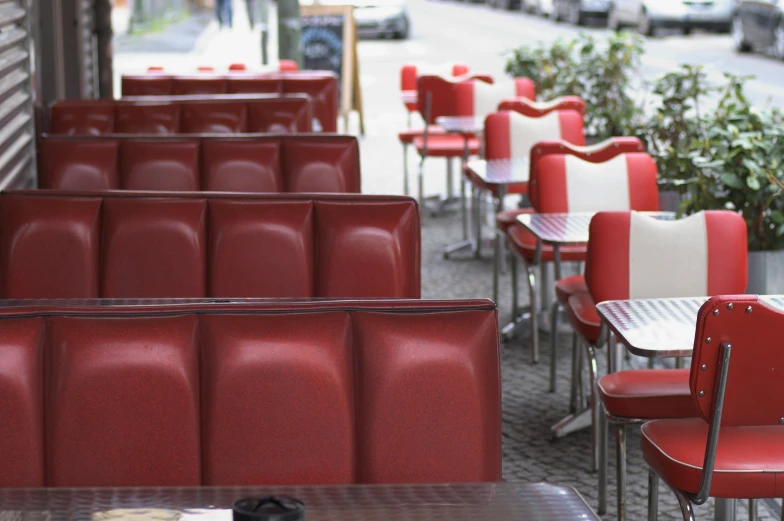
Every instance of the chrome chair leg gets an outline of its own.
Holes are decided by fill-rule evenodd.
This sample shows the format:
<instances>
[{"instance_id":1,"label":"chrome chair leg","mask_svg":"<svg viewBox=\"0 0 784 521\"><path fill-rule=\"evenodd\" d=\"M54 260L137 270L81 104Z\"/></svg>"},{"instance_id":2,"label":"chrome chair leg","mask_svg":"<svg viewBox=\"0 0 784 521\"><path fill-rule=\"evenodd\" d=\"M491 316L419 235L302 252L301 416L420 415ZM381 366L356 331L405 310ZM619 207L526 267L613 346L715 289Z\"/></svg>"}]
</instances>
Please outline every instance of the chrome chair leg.
<instances>
[{"instance_id":1,"label":"chrome chair leg","mask_svg":"<svg viewBox=\"0 0 784 521\"><path fill-rule=\"evenodd\" d=\"M513 254L510 259L511 285L512 283L512 317L514 321L520 314L519 310L518 285L517 262L516 255Z\"/></svg>"},{"instance_id":2,"label":"chrome chair leg","mask_svg":"<svg viewBox=\"0 0 784 521\"><path fill-rule=\"evenodd\" d=\"M696 521L693 510L692 502L681 491L673 490L678 500L682 515L684 521Z\"/></svg>"},{"instance_id":3,"label":"chrome chair leg","mask_svg":"<svg viewBox=\"0 0 784 521\"><path fill-rule=\"evenodd\" d=\"M757 521L758 519L758 504L756 499L749 499L749 521Z\"/></svg>"},{"instance_id":4,"label":"chrome chair leg","mask_svg":"<svg viewBox=\"0 0 784 521\"><path fill-rule=\"evenodd\" d=\"M501 231L497 228L495 229L494 248L493 279L493 301L497 303L498 302L500 267L500 263L503 261L502 256L502 240Z\"/></svg>"},{"instance_id":5,"label":"chrome chair leg","mask_svg":"<svg viewBox=\"0 0 784 521\"><path fill-rule=\"evenodd\" d=\"M420 213L425 210L424 187L424 182L423 180L424 176L423 172L424 166L423 160L418 167L418 197L420 209Z\"/></svg>"},{"instance_id":6,"label":"chrome chair leg","mask_svg":"<svg viewBox=\"0 0 784 521\"><path fill-rule=\"evenodd\" d=\"M550 386L549 390L551 393L556 391L557 353L557 331L559 308L559 303L556 299L551 306L550 315L551 324L550 345L551 350L550 371Z\"/></svg>"},{"instance_id":7,"label":"chrome chair leg","mask_svg":"<svg viewBox=\"0 0 784 521\"><path fill-rule=\"evenodd\" d=\"M476 194L474 199L475 203L475 238L476 242L474 255L476 259L481 259L482 234L483 214L483 206L484 192L476 187L472 187Z\"/></svg>"},{"instance_id":8,"label":"chrome chair leg","mask_svg":"<svg viewBox=\"0 0 784 521\"><path fill-rule=\"evenodd\" d=\"M608 441L607 437L608 421L602 404L599 404L599 413L600 417L598 427L598 439L599 463L598 468L599 472L598 493L598 514L602 515L606 514L607 508L607 476L608 472L607 449Z\"/></svg>"},{"instance_id":9,"label":"chrome chair leg","mask_svg":"<svg viewBox=\"0 0 784 521\"><path fill-rule=\"evenodd\" d=\"M527 278L529 289L531 323L532 343L532 359L533 363L538 363L539 359L539 330L537 322L538 310L536 287L536 279L534 266L526 262Z\"/></svg>"},{"instance_id":10,"label":"chrome chair leg","mask_svg":"<svg viewBox=\"0 0 784 521\"><path fill-rule=\"evenodd\" d=\"M659 482L659 478L655 471L649 468L648 491L648 521L658 521L658 502Z\"/></svg>"},{"instance_id":11,"label":"chrome chair leg","mask_svg":"<svg viewBox=\"0 0 784 521\"><path fill-rule=\"evenodd\" d=\"M454 189L453 185L454 181L453 176L453 160L450 156L446 158L447 163L446 184L446 200L449 201L454 195Z\"/></svg>"},{"instance_id":12,"label":"chrome chair leg","mask_svg":"<svg viewBox=\"0 0 784 521\"><path fill-rule=\"evenodd\" d=\"M405 142L402 146L403 146L403 163L404 163L403 167L404 179L404 194L409 196L409 178L408 155L408 146Z\"/></svg>"},{"instance_id":13,"label":"chrome chair leg","mask_svg":"<svg viewBox=\"0 0 784 521\"><path fill-rule=\"evenodd\" d=\"M463 240L466 241L469 239L469 231L468 214L466 196L466 183L465 179L461 176L460 184L461 212L461 216L463 236Z\"/></svg>"},{"instance_id":14,"label":"chrome chair leg","mask_svg":"<svg viewBox=\"0 0 784 521\"><path fill-rule=\"evenodd\" d=\"M625 512L626 496L625 492L626 486L626 456L627 452L626 445L626 427L623 423L618 423L615 430L616 438L616 470L617 492L617 517L618 521L625 521Z\"/></svg>"},{"instance_id":15,"label":"chrome chair leg","mask_svg":"<svg viewBox=\"0 0 784 521\"><path fill-rule=\"evenodd\" d=\"M594 472L598 470L598 431L597 427L600 420L599 416L598 391L597 387L598 367L595 349L592 345L586 343L586 351L588 356L589 368L589 378L592 419L592 468Z\"/></svg>"}]
</instances>

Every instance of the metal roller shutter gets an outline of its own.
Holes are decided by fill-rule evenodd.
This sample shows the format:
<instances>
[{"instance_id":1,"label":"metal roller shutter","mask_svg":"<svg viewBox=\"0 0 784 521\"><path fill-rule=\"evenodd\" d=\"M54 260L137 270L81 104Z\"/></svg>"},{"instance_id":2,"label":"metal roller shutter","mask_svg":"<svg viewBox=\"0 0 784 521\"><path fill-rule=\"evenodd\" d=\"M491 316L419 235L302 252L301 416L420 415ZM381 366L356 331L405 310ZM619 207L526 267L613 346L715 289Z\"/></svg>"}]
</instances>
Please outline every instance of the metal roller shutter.
<instances>
[{"instance_id":1,"label":"metal roller shutter","mask_svg":"<svg viewBox=\"0 0 784 521\"><path fill-rule=\"evenodd\" d=\"M0 190L7 188L29 186L35 182L35 143L34 112L31 91L30 66L29 9L27 0L0 0Z\"/></svg>"},{"instance_id":2,"label":"metal roller shutter","mask_svg":"<svg viewBox=\"0 0 784 521\"><path fill-rule=\"evenodd\" d=\"M80 47L82 51L81 55L82 79L81 91L84 98L95 98L98 91L96 83L98 76L96 68L97 60L96 54L97 50L95 28L95 0L80 0L78 16Z\"/></svg>"}]
</instances>

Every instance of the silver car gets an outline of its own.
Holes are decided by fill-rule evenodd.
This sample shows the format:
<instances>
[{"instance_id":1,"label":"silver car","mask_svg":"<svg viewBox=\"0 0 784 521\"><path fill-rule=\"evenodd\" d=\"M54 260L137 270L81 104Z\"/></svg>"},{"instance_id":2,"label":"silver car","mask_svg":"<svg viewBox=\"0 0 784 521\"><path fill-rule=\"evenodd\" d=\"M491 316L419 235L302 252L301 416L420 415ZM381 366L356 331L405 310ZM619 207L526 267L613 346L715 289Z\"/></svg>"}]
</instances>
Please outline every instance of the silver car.
<instances>
[{"instance_id":1,"label":"silver car","mask_svg":"<svg viewBox=\"0 0 784 521\"><path fill-rule=\"evenodd\" d=\"M391 37L399 39L408 39L411 29L411 21L406 5L403 0L353 0L354 13L359 37Z\"/></svg>"},{"instance_id":2,"label":"silver car","mask_svg":"<svg viewBox=\"0 0 784 521\"><path fill-rule=\"evenodd\" d=\"M608 18L608 25L613 29L618 29L624 26L631 26L636 27L640 33L650 36L654 34L657 28L680 28L684 34L689 34L694 28L698 28L723 32L729 32L731 26L733 7L733 0L614 0Z\"/></svg>"}]
</instances>

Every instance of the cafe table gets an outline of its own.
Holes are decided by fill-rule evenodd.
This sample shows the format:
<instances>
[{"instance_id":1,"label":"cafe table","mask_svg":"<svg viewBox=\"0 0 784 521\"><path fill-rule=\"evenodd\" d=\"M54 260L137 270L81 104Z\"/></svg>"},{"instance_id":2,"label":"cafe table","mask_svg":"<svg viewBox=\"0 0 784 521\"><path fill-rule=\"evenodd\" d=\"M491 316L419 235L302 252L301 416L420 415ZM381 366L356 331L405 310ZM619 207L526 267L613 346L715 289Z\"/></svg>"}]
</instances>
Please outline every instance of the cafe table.
<instances>
[{"instance_id":1,"label":"cafe table","mask_svg":"<svg viewBox=\"0 0 784 521\"><path fill-rule=\"evenodd\" d=\"M414 104L418 104L418 94L416 90L410 90L408 91L401 91L401 95L402 101L405 105Z\"/></svg>"},{"instance_id":2,"label":"cafe table","mask_svg":"<svg viewBox=\"0 0 784 521\"><path fill-rule=\"evenodd\" d=\"M481 159L465 161L464 170L469 177L473 176L481 180L493 190L495 207L495 212L498 213L504 210L504 199L507 193L509 185L527 182L529 177L529 167L530 163L528 158L514 158L510 159L485 160ZM480 211L474 211L474 224L475 232L474 237L445 250L444 257L448 258L450 254L468 246L472 247L476 258L481 258L482 234L482 215ZM497 277L498 263L499 259L496 259L496 266L493 276Z\"/></svg>"},{"instance_id":3,"label":"cafe table","mask_svg":"<svg viewBox=\"0 0 784 521\"><path fill-rule=\"evenodd\" d=\"M0 519L7 521L220 521L231 521L233 501L248 497L285 496L296 498L304 502L305 518L309 521L393 521L399 520L422 521L601 521L578 492L571 488L542 483L477 483L463 484L308 486L221 488L213 487L173 488L0 489Z\"/></svg>"},{"instance_id":4,"label":"cafe table","mask_svg":"<svg viewBox=\"0 0 784 521\"><path fill-rule=\"evenodd\" d=\"M707 301L707 297L691 298L648 299L613 301L602 302L597 305L597 311L603 322L621 343L633 354L646 358L689 357L692 353L698 312L701 306ZM715 521L735 521L735 499L716 498ZM760 301L775 307L784 309L784 296L760 296Z\"/></svg>"}]
</instances>

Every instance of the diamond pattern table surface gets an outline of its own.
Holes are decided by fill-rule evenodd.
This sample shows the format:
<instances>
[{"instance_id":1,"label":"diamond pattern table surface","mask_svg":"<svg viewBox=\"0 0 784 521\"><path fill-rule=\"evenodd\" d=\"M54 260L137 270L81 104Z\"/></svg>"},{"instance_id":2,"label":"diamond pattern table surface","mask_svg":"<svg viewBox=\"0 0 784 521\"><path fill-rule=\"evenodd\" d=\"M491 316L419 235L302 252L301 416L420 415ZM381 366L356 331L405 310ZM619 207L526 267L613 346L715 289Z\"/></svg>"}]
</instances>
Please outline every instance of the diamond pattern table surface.
<instances>
[{"instance_id":1,"label":"diamond pattern table surface","mask_svg":"<svg viewBox=\"0 0 784 521\"><path fill-rule=\"evenodd\" d=\"M467 162L465 168L473 173L488 184L495 185L503 185L528 182L529 176L530 162L528 158L513 158L511 159L483 160L472 160Z\"/></svg>"},{"instance_id":2,"label":"diamond pattern table surface","mask_svg":"<svg viewBox=\"0 0 784 521\"><path fill-rule=\"evenodd\" d=\"M619 341L623 342L633 354L649 358L690 356L693 350L696 322L699 309L706 301L708 297L664 299L648 299L613 301L602 302L597 305L597 311L607 325L616 335ZM760 300L774 307L784 309L784 296L761 296Z\"/></svg>"},{"instance_id":3,"label":"diamond pattern table surface","mask_svg":"<svg viewBox=\"0 0 784 521\"><path fill-rule=\"evenodd\" d=\"M401 97L404 104L414 104L418 102L418 95L417 91L414 90L410 91L401 91Z\"/></svg>"},{"instance_id":4,"label":"diamond pattern table surface","mask_svg":"<svg viewBox=\"0 0 784 521\"><path fill-rule=\"evenodd\" d=\"M583 244L588 242L590 222L596 212L572 212L568 213L538 213L522 214L517 217L517 221L525 227L538 239L547 244ZM674 219L675 214L671 212L639 212L660 219Z\"/></svg>"},{"instance_id":5,"label":"diamond pattern table surface","mask_svg":"<svg viewBox=\"0 0 784 521\"><path fill-rule=\"evenodd\" d=\"M0 518L4 521L51 521L135 521L139 520L172 521L232 520L231 504L238 499L246 497L277 495L294 497L304 502L307 521L393 521L397 520L458 521L528 520L553 521L574 520L587 521L599 519L574 489L546 484L484 483L478 484L311 486L240 488L209 488L43 489L0 489Z\"/></svg>"},{"instance_id":6,"label":"diamond pattern table surface","mask_svg":"<svg viewBox=\"0 0 784 521\"><path fill-rule=\"evenodd\" d=\"M436 124L442 127L448 132L464 134L474 134L483 132L484 128L484 116L443 116L436 118Z\"/></svg>"}]
</instances>

